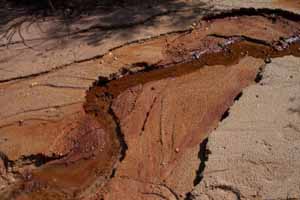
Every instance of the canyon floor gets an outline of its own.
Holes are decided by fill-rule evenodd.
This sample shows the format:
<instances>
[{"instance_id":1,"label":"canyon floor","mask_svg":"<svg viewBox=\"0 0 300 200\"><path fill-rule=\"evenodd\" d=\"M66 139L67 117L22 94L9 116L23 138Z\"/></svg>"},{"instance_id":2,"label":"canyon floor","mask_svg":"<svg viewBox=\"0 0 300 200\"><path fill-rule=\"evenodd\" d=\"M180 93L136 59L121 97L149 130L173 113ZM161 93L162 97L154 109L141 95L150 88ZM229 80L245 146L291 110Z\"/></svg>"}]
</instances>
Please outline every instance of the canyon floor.
<instances>
[{"instance_id":1,"label":"canyon floor","mask_svg":"<svg viewBox=\"0 0 300 200\"><path fill-rule=\"evenodd\" d=\"M258 1L212 0L179 0L162 3L134 5L124 7L96 8L94 12L71 20L57 17L16 16L8 10L0 10L3 21L0 26L0 200L57 200L140 199L231 200L240 199L267 200L300 199L300 12L300 0L262 0Z\"/></svg>"}]
</instances>

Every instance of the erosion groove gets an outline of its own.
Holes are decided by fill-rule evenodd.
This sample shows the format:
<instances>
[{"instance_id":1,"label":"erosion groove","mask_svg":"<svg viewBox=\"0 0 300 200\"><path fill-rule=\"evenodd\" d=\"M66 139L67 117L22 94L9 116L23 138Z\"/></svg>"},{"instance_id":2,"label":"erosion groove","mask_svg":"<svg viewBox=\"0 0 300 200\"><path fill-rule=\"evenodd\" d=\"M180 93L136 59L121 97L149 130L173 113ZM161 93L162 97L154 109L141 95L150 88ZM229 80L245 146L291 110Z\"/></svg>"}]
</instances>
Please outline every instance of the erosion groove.
<instances>
[{"instance_id":1,"label":"erosion groove","mask_svg":"<svg viewBox=\"0 0 300 200\"><path fill-rule=\"evenodd\" d=\"M241 97L243 89L260 81L262 68L272 58L288 55L300 56L300 16L282 10L254 9L241 9L204 18L191 32L179 34L164 50L164 59L156 65L141 63L137 64L141 69L135 72L129 68L123 69L109 77L100 77L89 89L86 94L86 101L83 106L84 110L65 132L69 133L59 142L52 146L53 152L64 152L66 156L53 159L36 156L25 158L37 164L30 172L30 178L18 180L10 197L12 199L39 199L43 198L54 199L129 199L192 199L191 190L201 181L207 155L206 147L208 134L217 127L235 101ZM225 185L221 185L216 188L234 193L238 199L242 199L239 190ZM4 160L10 160L6 157L0 157ZM18 170L22 173L22 167Z\"/></svg>"},{"instance_id":2,"label":"erosion groove","mask_svg":"<svg viewBox=\"0 0 300 200\"><path fill-rule=\"evenodd\" d=\"M111 106L108 112L110 113L117 125L116 128L116 134L118 138L120 145L120 153L119 160L121 161L125 158L127 149L128 149L128 147L125 141L124 136L121 131L120 128L119 121L114 112L111 108ZM113 170L112 175L113 177L115 173L115 170Z\"/></svg>"}]
</instances>

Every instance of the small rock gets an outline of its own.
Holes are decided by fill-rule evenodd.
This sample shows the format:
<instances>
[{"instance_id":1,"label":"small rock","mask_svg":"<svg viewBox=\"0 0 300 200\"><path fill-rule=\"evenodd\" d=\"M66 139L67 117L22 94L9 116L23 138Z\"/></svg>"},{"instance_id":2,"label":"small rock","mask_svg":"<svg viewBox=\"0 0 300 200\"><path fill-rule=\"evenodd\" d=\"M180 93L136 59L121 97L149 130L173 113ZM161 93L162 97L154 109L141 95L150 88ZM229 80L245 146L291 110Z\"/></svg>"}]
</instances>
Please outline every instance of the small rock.
<instances>
[{"instance_id":1,"label":"small rock","mask_svg":"<svg viewBox=\"0 0 300 200\"><path fill-rule=\"evenodd\" d=\"M180 150L178 149L180 148L176 148L175 151L177 153L179 153Z\"/></svg>"},{"instance_id":2,"label":"small rock","mask_svg":"<svg viewBox=\"0 0 300 200\"><path fill-rule=\"evenodd\" d=\"M190 27L190 28L195 29L195 28L197 24L195 22L191 24Z\"/></svg>"},{"instance_id":3,"label":"small rock","mask_svg":"<svg viewBox=\"0 0 300 200\"><path fill-rule=\"evenodd\" d=\"M30 84L30 87L33 87L39 84L36 82L34 82Z\"/></svg>"},{"instance_id":4,"label":"small rock","mask_svg":"<svg viewBox=\"0 0 300 200\"><path fill-rule=\"evenodd\" d=\"M271 63L271 60L268 56L266 59L265 57L265 61L264 59L265 63L269 64L267 63Z\"/></svg>"},{"instance_id":5,"label":"small rock","mask_svg":"<svg viewBox=\"0 0 300 200\"><path fill-rule=\"evenodd\" d=\"M23 120L19 120L18 122L20 127L21 126L22 126L24 122Z\"/></svg>"}]
</instances>

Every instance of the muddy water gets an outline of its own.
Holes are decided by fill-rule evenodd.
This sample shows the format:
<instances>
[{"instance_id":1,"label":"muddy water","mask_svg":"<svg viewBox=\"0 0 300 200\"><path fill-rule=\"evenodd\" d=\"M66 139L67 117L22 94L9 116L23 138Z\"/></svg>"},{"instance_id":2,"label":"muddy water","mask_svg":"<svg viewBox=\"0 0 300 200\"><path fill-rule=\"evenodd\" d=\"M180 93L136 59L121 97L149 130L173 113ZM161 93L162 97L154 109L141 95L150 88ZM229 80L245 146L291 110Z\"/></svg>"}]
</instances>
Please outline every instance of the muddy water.
<instances>
[{"instance_id":1,"label":"muddy water","mask_svg":"<svg viewBox=\"0 0 300 200\"><path fill-rule=\"evenodd\" d=\"M104 196L108 199L121 198L111 194L128 195L128 199L133 198L136 194L122 188L117 180L126 173L130 174L141 182L145 182L151 177L160 184L167 182L171 186L177 182L167 178L163 180L154 174L143 175L143 171L159 170L161 177L172 177L169 170L174 168L173 162L180 163L188 149L197 146L201 141L212 129L216 127L223 114L233 102L235 97L244 87L253 83L259 68L248 66L252 63L235 66L245 57L251 57L265 60L269 63L271 58L287 55L300 56L299 22L291 20L278 16L268 15L270 16L231 17L214 20L206 22L191 33L181 35L165 49L166 57L160 64L152 66L144 65L144 69L134 73L129 70L124 70L108 78L102 77L87 91L86 102L84 106L85 113L71 131L71 149L62 159L48 163L24 176L19 187L12 196L17 199L63 199L86 198L92 197L96 199ZM136 150L132 144L139 145L133 142L137 137L131 138L130 135L135 134L135 121L125 121L126 116L130 114L127 110L131 110L140 118L145 118L142 133L149 123L153 129L158 126L157 117L151 118L150 112L152 108L157 110L156 97L169 90L159 89L166 80L174 85L189 81L188 75L201 82L200 87L213 80L210 92L217 91L221 96L215 95L219 98L212 98L211 105L206 107L211 108L210 114L202 113L210 116L201 126L201 135L188 141L180 139L178 149L170 149L166 146L165 152L172 152L166 169L154 165L156 157L151 157L152 168L148 170L149 161L136 151L145 151L144 147L159 139L150 137L143 140L142 145ZM145 112L138 107L128 108L130 101L131 95L135 96L142 93L146 99L140 105L149 105L148 99L153 99L150 110ZM191 93L185 94L193 97L183 114L188 115L199 104L193 104L193 98L201 100L211 94L199 95ZM219 82L225 74L236 77L236 83ZM142 160L145 159L144 166L135 168L139 164L134 160ZM250 25L241 31L237 24ZM225 85L221 88L213 88L214 83ZM178 191L190 189L183 186ZM188 135L196 135L194 129ZM194 179L188 179L188 186ZM188 132L186 127L179 130ZM127 91L139 91L131 94ZM266 36L266 31L273 34ZM216 65L220 67L206 67ZM196 88L199 85L190 85ZM187 120L193 122L193 118ZM176 94L172 98L176 98Z\"/></svg>"}]
</instances>

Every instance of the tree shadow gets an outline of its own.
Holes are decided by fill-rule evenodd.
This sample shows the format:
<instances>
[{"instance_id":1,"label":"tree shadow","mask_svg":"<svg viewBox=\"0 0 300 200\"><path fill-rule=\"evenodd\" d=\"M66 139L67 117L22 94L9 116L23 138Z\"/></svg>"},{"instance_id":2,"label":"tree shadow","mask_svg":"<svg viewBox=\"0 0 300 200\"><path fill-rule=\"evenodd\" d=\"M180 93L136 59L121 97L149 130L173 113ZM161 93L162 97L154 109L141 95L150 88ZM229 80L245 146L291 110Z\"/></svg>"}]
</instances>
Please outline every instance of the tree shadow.
<instances>
[{"instance_id":1,"label":"tree shadow","mask_svg":"<svg viewBox=\"0 0 300 200\"><path fill-rule=\"evenodd\" d=\"M102 44L109 38L117 38L126 40L130 40L142 31L141 26L145 29L158 26L161 22L159 17L168 16L168 26L179 27L192 20L199 15L201 16L208 12L212 12L213 8L204 3L193 1L188 1L189 3L183 1L161 0L149 0L141 2L136 0L94 1L98 3L92 5L95 7L86 6L77 10L72 7L54 5L58 10L51 13L51 6L44 6L48 0L44 0L34 7L21 4L14 5L2 3L0 11L0 45L9 45L18 43L22 43L28 48L35 48L29 43L35 40L41 40L41 46L45 41L67 37L68 41L79 40L90 46L97 46ZM28 38L24 32L34 26L37 30L38 34L43 36ZM60 48L69 43L66 41ZM37 1L35 0L21 0L24 1ZM45 26L51 26L44 30Z\"/></svg>"}]
</instances>

